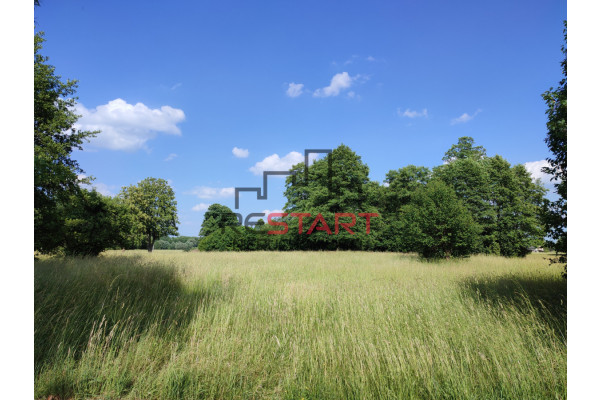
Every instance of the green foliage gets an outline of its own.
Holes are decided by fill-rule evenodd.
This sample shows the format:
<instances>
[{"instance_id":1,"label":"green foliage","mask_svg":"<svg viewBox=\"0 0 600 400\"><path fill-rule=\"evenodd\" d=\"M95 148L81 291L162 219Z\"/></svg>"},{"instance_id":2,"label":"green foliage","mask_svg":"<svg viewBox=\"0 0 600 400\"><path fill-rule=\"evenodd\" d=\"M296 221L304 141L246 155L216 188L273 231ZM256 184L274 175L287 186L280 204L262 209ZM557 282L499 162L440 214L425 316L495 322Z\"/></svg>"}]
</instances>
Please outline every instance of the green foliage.
<instances>
[{"instance_id":1,"label":"green foliage","mask_svg":"<svg viewBox=\"0 0 600 400\"><path fill-rule=\"evenodd\" d=\"M408 204L413 193L420 188L428 183L431 176L431 172L428 168L420 166L408 165L408 166L394 170L389 171L384 182L388 184L385 194L384 207L383 211L388 215L398 214L403 206Z\"/></svg>"},{"instance_id":2,"label":"green foliage","mask_svg":"<svg viewBox=\"0 0 600 400\"><path fill-rule=\"evenodd\" d=\"M308 168L308 181L304 174L304 162L294 165L291 170L296 172L295 176L288 176L286 180L286 189L284 194L288 200L285 206L286 212L307 212L311 210L321 212L337 212L352 213L365 212L364 206L367 199L367 192L366 187L369 181L368 175L369 169L367 165L362 162L361 158L348 147L342 144L335 149L323 159L317 160Z\"/></svg>"},{"instance_id":3,"label":"green foliage","mask_svg":"<svg viewBox=\"0 0 600 400\"><path fill-rule=\"evenodd\" d=\"M494 207L495 217L495 233L500 250L500 254L506 256L523 256L527 254L527 248L539 246L543 241L543 229L540 218L542 200L546 191L538 182L533 182L530 175L522 165L511 167L509 163L500 156L489 159L490 164L491 188L491 200Z\"/></svg>"},{"instance_id":4,"label":"green foliage","mask_svg":"<svg viewBox=\"0 0 600 400\"><path fill-rule=\"evenodd\" d=\"M245 251L268 250L290 250L290 236L283 235L283 240L277 236L282 235L268 235L267 231L275 229L271 226L263 224L253 228L236 225L237 226L225 226L214 231L207 236L201 238L198 244L198 249L202 251Z\"/></svg>"},{"instance_id":5,"label":"green foliage","mask_svg":"<svg viewBox=\"0 0 600 400\"><path fill-rule=\"evenodd\" d=\"M165 236L156 241L154 248L164 250L181 250L188 251L194 249L198 247L199 237L180 236L174 237Z\"/></svg>"},{"instance_id":6,"label":"green foliage","mask_svg":"<svg viewBox=\"0 0 600 400\"><path fill-rule=\"evenodd\" d=\"M210 205L204 215L204 219L199 234L200 237L205 237L216 231L226 227L234 227L240 224L236 216L229 207L216 203Z\"/></svg>"},{"instance_id":7,"label":"green foliage","mask_svg":"<svg viewBox=\"0 0 600 400\"><path fill-rule=\"evenodd\" d=\"M73 80L64 81L55 72L55 68L47 63L48 58L40 54L44 40L43 33L36 33L34 37L34 231L35 235L34 246L36 250L47 253L52 251L62 244L65 219L58 208L78 191L78 174L83 173L77 162L70 157L73 149L81 149L82 143L97 132L75 130L74 125L79 117L74 111L76 100L74 96L78 83Z\"/></svg>"},{"instance_id":8,"label":"green foliage","mask_svg":"<svg viewBox=\"0 0 600 400\"><path fill-rule=\"evenodd\" d=\"M124 246L120 234L123 227L120 217L124 212L124 205L112 198L103 196L95 191L89 191L81 189L77 194L71 196L69 202L62 205L62 214L66 215L64 235L64 252L69 255L95 256L106 249Z\"/></svg>"},{"instance_id":9,"label":"green foliage","mask_svg":"<svg viewBox=\"0 0 600 400\"><path fill-rule=\"evenodd\" d=\"M494 225L494 211L490 199L491 195L490 190L490 179L489 166L485 159L478 156L474 157L464 157L457 153L457 157L434 169L434 176L453 188L457 195L463 202L471 214L474 220L481 228L481 232L476 239L476 252L496 254L498 248L495 244ZM485 154L484 148L481 153Z\"/></svg>"},{"instance_id":10,"label":"green foliage","mask_svg":"<svg viewBox=\"0 0 600 400\"><path fill-rule=\"evenodd\" d=\"M127 206L133 218L133 224L132 235L135 241L139 241L142 236L146 242L148 251L152 251L156 240L163 236L177 234L177 224L179 223L177 215L177 205L174 192L165 179L147 178L137 184L122 188L118 196Z\"/></svg>"},{"instance_id":11,"label":"green foliage","mask_svg":"<svg viewBox=\"0 0 600 400\"><path fill-rule=\"evenodd\" d=\"M461 138L458 145L454 145L446 154L446 163L434 169L433 176L451 186L467 208L475 221L481 228L481 232L476 239L475 251L480 253L497 254L508 256L525 256L528 252L527 248L542 244L544 234L541 223L542 204L545 190L539 183L533 182L530 175L522 165L512 166L500 156L486 157L485 150L480 146L475 147L472 138Z\"/></svg>"},{"instance_id":12,"label":"green foliage","mask_svg":"<svg viewBox=\"0 0 600 400\"><path fill-rule=\"evenodd\" d=\"M202 250L339 250L418 251L425 257L441 258L481 253L509 256L525 256L529 247L541 245L544 235L541 223L542 202L545 191L539 183L532 182L530 175L522 165L512 166L500 156L487 157L485 148L476 145L471 137L463 137L445 153L444 164L433 169L411 165L388 172L383 186L368 179L369 168L356 153L342 144L326 157L318 160L308 167L307 180L303 162L291 167L295 174L287 178L285 194L287 198L284 212L311 214L303 218L302 233L299 232L299 217L291 215L278 219L288 224L288 233L281 235L268 235L268 231L282 228L260 223L253 229L236 228L238 220L230 209L214 203L208 210L200 233L205 239L197 247ZM335 235L335 213L353 213L357 217L351 233L341 227ZM320 213L331 232L324 229L307 232ZM370 220L370 232L366 234L366 220L358 213L374 213L380 215ZM317 226L325 228L320 221ZM447 209L449 214L441 213Z\"/></svg>"},{"instance_id":13,"label":"green foliage","mask_svg":"<svg viewBox=\"0 0 600 400\"><path fill-rule=\"evenodd\" d=\"M381 211L382 225L381 229L373 231L375 236L379 236L376 248L379 250L405 252L410 250L407 243L403 240L402 231L402 226L400 219L410 201L412 195L420 188L427 184L431 177L431 172L428 168L420 166L408 165L408 166L394 170L389 171L386 175L384 182L387 186L380 186L372 189L373 194L370 198L370 204Z\"/></svg>"},{"instance_id":14,"label":"green foliage","mask_svg":"<svg viewBox=\"0 0 600 400\"><path fill-rule=\"evenodd\" d=\"M539 183L533 182L530 175L522 165L512 166L499 155L489 159L491 201L495 215L494 220L494 235L502 256L526 256L529 247L537 247L542 243L544 234L541 222L542 203L545 190Z\"/></svg>"},{"instance_id":15,"label":"green foliage","mask_svg":"<svg viewBox=\"0 0 600 400\"><path fill-rule=\"evenodd\" d=\"M481 146L474 146L474 140L472 137L468 137L460 137L457 144L451 146L451 147L445 154L443 158L443 162L449 162L454 160L467 159L471 159L478 160L482 159L486 157L486 150Z\"/></svg>"},{"instance_id":16,"label":"green foliage","mask_svg":"<svg viewBox=\"0 0 600 400\"><path fill-rule=\"evenodd\" d=\"M567 24L564 20L564 44L561 48L565 58L561 63L563 78L556 89L551 88L542 95L547 107L546 113L548 117L547 127L548 131L545 141L554 158L547 158L550 167L545 168L544 172L551 174L554 185L559 198L551 202L546 200L544 217L547 233L551 240L551 244L558 253L563 253L562 257L553 261L566 262L567 242L567 50L566 46L567 36Z\"/></svg>"},{"instance_id":17,"label":"green foliage","mask_svg":"<svg viewBox=\"0 0 600 400\"><path fill-rule=\"evenodd\" d=\"M479 227L473 220L467 209L451 187L438 180L433 180L424 187L417 190L413 195L410 203L407 207L401 221L401 234L410 248L426 258L445 258L466 256L472 254L475 249L476 237L479 233Z\"/></svg>"},{"instance_id":18,"label":"green foliage","mask_svg":"<svg viewBox=\"0 0 600 400\"><path fill-rule=\"evenodd\" d=\"M275 239L278 246L294 249L319 250L375 250L380 247L378 237L383 229L381 218L371 218L371 233L366 235L366 220L358 216L359 213L379 213L376 204L381 201L382 188L374 182L370 182L368 177L369 169L359 156L348 147L342 144L324 158L317 160L308 167L308 180L306 180L303 162L291 167L297 174L287 177L285 195L287 199L284 212L310 213L312 217L305 217L303 221L303 235L298 235L299 221L297 217L287 217L283 219L288 223L290 234L282 235L288 237ZM336 235L321 231L315 230L309 235L305 234L319 213L321 214L332 232L334 230L335 220L335 213L352 213L356 215L356 225L351 229L356 233L352 235L343 229Z\"/></svg>"},{"instance_id":19,"label":"green foliage","mask_svg":"<svg viewBox=\"0 0 600 400\"><path fill-rule=\"evenodd\" d=\"M251 250L249 247L249 236L253 233L249 232L250 228L239 226L226 226L213 231L208 235L201 238L198 245L198 249L202 251L234 251Z\"/></svg>"},{"instance_id":20,"label":"green foliage","mask_svg":"<svg viewBox=\"0 0 600 400\"><path fill-rule=\"evenodd\" d=\"M289 249L314 250L362 250L366 251L379 250L380 237L384 224L380 217L370 217L370 233L366 234L366 219L355 213L355 225L349 228L354 234L350 233L340 225L335 235L335 212L319 212L319 210L312 209L306 211L311 217L303 217L302 225L302 234L299 234L299 218L289 216L282 219L289 225L288 235L269 235L273 236L284 236L279 239L280 246L284 240ZM324 222L318 220L310 235L308 232L320 213ZM352 223L352 217L340 217L339 221L343 223ZM366 208L363 212L377 212L371 208ZM279 227L270 227L271 230L279 230ZM325 223L331 234L326 232Z\"/></svg>"}]
</instances>

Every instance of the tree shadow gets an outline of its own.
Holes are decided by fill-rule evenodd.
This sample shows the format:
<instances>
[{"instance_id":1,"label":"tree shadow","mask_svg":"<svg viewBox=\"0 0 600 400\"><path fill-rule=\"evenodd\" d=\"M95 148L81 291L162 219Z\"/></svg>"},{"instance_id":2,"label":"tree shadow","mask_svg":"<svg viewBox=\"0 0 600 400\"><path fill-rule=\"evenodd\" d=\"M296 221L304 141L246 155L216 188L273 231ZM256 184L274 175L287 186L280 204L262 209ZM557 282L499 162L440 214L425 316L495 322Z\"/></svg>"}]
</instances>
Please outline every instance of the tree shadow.
<instances>
[{"instance_id":1,"label":"tree shadow","mask_svg":"<svg viewBox=\"0 0 600 400\"><path fill-rule=\"evenodd\" d=\"M525 276L512 275L506 276L468 278L463 283L466 292L477 301L482 301L496 308L501 309L510 304L523 313L535 311L540 319L560 337L566 340L567 318L567 285L566 280L559 277L545 276Z\"/></svg>"},{"instance_id":2,"label":"tree shadow","mask_svg":"<svg viewBox=\"0 0 600 400\"><path fill-rule=\"evenodd\" d=\"M185 335L186 329L193 319L199 308L229 297L230 285L224 286L220 280L201 281L191 289L183 285L175 267L141 262L142 257L122 256L121 257L75 258L41 260L35 261L34 284L34 363L36 374L47 363L60 359L66 355L78 359L91 343L109 343L111 350L119 350L132 341L136 341L145 334L164 336L177 340L178 335Z\"/></svg>"}]
</instances>

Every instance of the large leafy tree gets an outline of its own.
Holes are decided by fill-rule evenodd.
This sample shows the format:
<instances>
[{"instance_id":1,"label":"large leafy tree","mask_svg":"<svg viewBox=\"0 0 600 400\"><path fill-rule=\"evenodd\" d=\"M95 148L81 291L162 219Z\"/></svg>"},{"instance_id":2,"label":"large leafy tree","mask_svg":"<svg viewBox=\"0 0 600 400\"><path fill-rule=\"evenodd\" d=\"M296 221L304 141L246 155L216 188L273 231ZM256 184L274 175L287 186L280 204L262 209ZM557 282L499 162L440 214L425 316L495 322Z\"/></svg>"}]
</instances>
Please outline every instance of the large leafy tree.
<instances>
[{"instance_id":1,"label":"large leafy tree","mask_svg":"<svg viewBox=\"0 0 600 400\"><path fill-rule=\"evenodd\" d=\"M312 215L303 219L303 230L305 233L320 213L330 228L334 230L335 213L379 213L373 201L379 188L368 180L369 167L362 162L361 158L347 146L342 144L325 157L316 161L308 167L308 174L306 175L303 161L290 169L296 174L287 178L285 194L287 200L285 211L289 213L306 213ZM377 238L383 228L381 218L371 218L370 223L370 233L366 234L366 218L357 218L353 235L343 229L336 236L325 231L313 231L311 235L299 234L299 219L295 217L286 217L291 233L291 246L300 249L325 249L329 250L342 249L356 249L369 250L377 248Z\"/></svg>"},{"instance_id":2,"label":"large leafy tree","mask_svg":"<svg viewBox=\"0 0 600 400\"><path fill-rule=\"evenodd\" d=\"M551 179L554 183L558 199L552 202L546 201L545 220L548 234L557 252L565 254L558 260L566 263L567 239L567 50L566 46L567 34L567 25L564 21L564 43L562 47L564 59L561 63L563 77L557 88L551 88L542 95L547 107L546 113L548 117L547 128L548 129L545 141L554 158L548 158L549 167L544 168L544 172L552 175Z\"/></svg>"},{"instance_id":3,"label":"large leafy tree","mask_svg":"<svg viewBox=\"0 0 600 400\"><path fill-rule=\"evenodd\" d=\"M404 241L412 251L416 251L425 258L446 258L468 256L476 251L475 239L478 234L479 227L473 220L469 212L452 188L439 180L434 180L415 192L401 219L403 226L399 233L404 237Z\"/></svg>"},{"instance_id":4,"label":"large leafy tree","mask_svg":"<svg viewBox=\"0 0 600 400\"><path fill-rule=\"evenodd\" d=\"M37 33L34 38L34 230L35 234L34 245L35 249L44 252L52 251L62 244L65 219L60 210L60 204L78 192L78 175L83 173L77 162L72 157L73 150L80 149L85 140L98 132L75 130L74 125L79 117L74 110L77 99L74 95L77 87L77 80L64 80L55 73L55 68L47 63L48 58L41 54L42 45L44 41L42 33Z\"/></svg>"},{"instance_id":5,"label":"large leafy tree","mask_svg":"<svg viewBox=\"0 0 600 400\"><path fill-rule=\"evenodd\" d=\"M285 208L287 212L305 212L310 209L322 212L363 212L367 194L366 186L369 181L369 167L362 162L361 158L347 146L342 144L325 157L314 162L308 169L308 180L304 173L304 163L302 162L292 167L292 171L296 172L294 176L289 176L286 180L286 190L284 194L287 198Z\"/></svg>"},{"instance_id":6,"label":"large leafy tree","mask_svg":"<svg viewBox=\"0 0 600 400\"><path fill-rule=\"evenodd\" d=\"M541 208L545 191L541 185L532 181L530 175L522 165L512 166L500 156L487 157L485 148L476 145L471 137L462 137L445 155L443 165L434 168L433 176L449 185L463 202L471 214L474 221L481 229L476 242L477 252L496 254L507 256L522 256L528 253L528 247L537 246L542 242L543 234L541 222Z\"/></svg>"},{"instance_id":7,"label":"large leafy tree","mask_svg":"<svg viewBox=\"0 0 600 400\"><path fill-rule=\"evenodd\" d=\"M541 217L543 198L546 191L538 182L533 182L531 176L524 166L520 165L511 166L509 162L497 155L487 160L490 177L490 200L494 214L493 224L494 228L493 233L500 254L504 256L525 256L529 252L528 248L539 246L543 241L543 228Z\"/></svg>"},{"instance_id":8,"label":"large leafy tree","mask_svg":"<svg viewBox=\"0 0 600 400\"><path fill-rule=\"evenodd\" d=\"M143 180L137 184L122 188L118 197L124 201L133 217L134 227L133 229L134 235L142 236L146 243L149 253L153 250L155 241L164 236L171 235L178 235L177 224L179 223L177 213L177 203L175 199L174 191L164 179L158 179L149 177Z\"/></svg>"},{"instance_id":9,"label":"large leafy tree","mask_svg":"<svg viewBox=\"0 0 600 400\"><path fill-rule=\"evenodd\" d=\"M490 201L490 183L489 170L484 158L478 157L481 153L463 157L463 153L459 152L444 164L434 169L434 176L453 188L458 197L462 200L477 224L481 227L481 232L476 241L477 252L486 253L499 253L498 247L495 243L494 234L494 218L493 207Z\"/></svg>"}]
</instances>

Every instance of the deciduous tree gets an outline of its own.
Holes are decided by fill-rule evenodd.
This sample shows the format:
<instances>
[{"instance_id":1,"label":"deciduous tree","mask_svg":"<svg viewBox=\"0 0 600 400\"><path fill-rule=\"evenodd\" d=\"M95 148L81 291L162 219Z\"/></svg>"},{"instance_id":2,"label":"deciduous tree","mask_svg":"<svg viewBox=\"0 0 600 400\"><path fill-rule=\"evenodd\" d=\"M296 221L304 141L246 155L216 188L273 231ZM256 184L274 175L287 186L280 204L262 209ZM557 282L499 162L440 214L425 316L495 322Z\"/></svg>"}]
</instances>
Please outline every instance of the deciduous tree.
<instances>
[{"instance_id":1,"label":"deciduous tree","mask_svg":"<svg viewBox=\"0 0 600 400\"><path fill-rule=\"evenodd\" d=\"M467 256L475 251L475 239L478 234L478 226L473 220L469 212L452 188L439 180L433 180L424 187L417 190L413 195L410 203L406 208L402 217L403 229L398 233L404 236L404 241L413 251L417 251L420 255L426 258L445 258Z\"/></svg>"},{"instance_id":2,"label":"deciduous tree","mask_svg":"<svg viewBox=\"0 0 600 400\"><path fill-rule=\"evenodd\" d=\"M178 221L177 210L177 204L173 190L165 180L153 178L146 178L137 184L122 188L119 196L127 205L133 217L135 225L133 231L144 236L149 253L153 250L154 242L163 236L172 235L176 235L178 231L177 228Z\"/></svg>"},{"instance_id":3,"label":"deciduous tree","mask_svg":"<svg viewBox=\"0 0 600 400\"><path fill-rule=\"evenodd\" d=\"M64 80L56 74L54 66L47 63L48 58L41 54L44 33L37 33L34 37L34 231L35 235L34 244L35 249L44 252L50 252L62 244L65 218L60 212L60 204L78 192L78 184L82 182L77 176L83 172L76 160L72 159L72 150L81 148L85 140L98 132L75 130L74 125L79 117L75 112L77 80Z\"/></svg>"},{"instance_id":4,"label":"deciduous tree","mask_svg":"<svg viewBox=\"0 0 600 400\"><path fill-rule=\"evenodd\" d=\"M554 183L558 199L552 202L547 201L545 205L545 218L547 233L556 251L565 254L556 261L566 262L567 240L567 50L566 46L567 34L567 24L564 20L564 42L562 49L564 56L561 66L563 77L557 88L551 88L542 95L547 107L546 113L548 117L547 128L548 129L545 141L553 156L547 159L550 165L542 171L552 175L551 179Z\"/></svg>"},{"instance_id":5,"label":"deciduous tree","mask_svg":"<svg viewBox=\"0 0 600 400\"><path fill-rule=\"evenodd\" d=\"M70 196L70 201L61 204L60 208L65 217L64 241L61 245L67 255L95 256L106 249L123 246L121 230L126 230L122 223L121 217L126 211L124 205L107 196L102 195L94 190L90 191L81 189L78 193Z\"/></svg>"},{"instance_id":6,"label":"deciduous tree","mask_svg":"<svg viewBox=\"0 0 600 400\"><path fill-rule=\"evenodd\" d=\"M216 203L210 205L204 215L204 219L199 234L201 237L205 237L218 230L228 227L234 227L240 224L236 216L229 207Z\"/></svg>"}]
</instances>

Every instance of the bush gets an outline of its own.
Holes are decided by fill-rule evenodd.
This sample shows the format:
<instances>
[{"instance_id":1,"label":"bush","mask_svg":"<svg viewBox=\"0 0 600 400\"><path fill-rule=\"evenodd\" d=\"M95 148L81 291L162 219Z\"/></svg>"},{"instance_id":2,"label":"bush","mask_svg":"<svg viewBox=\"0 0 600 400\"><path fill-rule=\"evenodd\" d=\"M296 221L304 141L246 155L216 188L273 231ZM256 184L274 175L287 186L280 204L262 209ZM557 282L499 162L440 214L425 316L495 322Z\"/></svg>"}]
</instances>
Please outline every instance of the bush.
<instances>
[{"instance_id":1,"label":"bush","mask_svg":"<svg viewBox=\"0 0 600 400\"><path fill-rule=\"evenodd\" d=\"M248 244L246 228L241 226L228 226L214 231L210 234L199 241L198 249L202 251L240 251L247 250Z\"/></svg>"}]
</instances>

